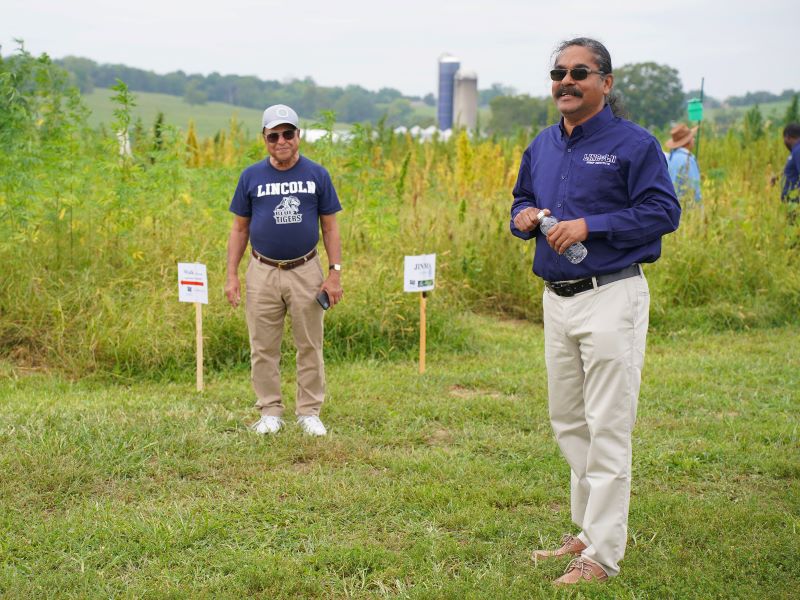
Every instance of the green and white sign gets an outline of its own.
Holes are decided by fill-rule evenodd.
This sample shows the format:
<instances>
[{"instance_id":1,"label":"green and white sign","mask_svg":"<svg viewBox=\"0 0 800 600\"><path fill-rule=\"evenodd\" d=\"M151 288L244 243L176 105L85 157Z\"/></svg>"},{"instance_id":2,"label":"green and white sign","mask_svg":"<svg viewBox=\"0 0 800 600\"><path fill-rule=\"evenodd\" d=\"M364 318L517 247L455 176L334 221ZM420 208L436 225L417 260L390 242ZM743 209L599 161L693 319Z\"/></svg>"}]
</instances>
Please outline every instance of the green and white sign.
<instances>
[{"instance_id":1,"label":"green and white sign","mask_svg":"<svg viewBox=\"0 0 800 600\"><path fill-rule=\"evenodd\" d=\"M688 101L687 109L688 119L690 121L702 121L703 117L703 107L701 99L692 99Z\"/></svg>"}]
</instances>

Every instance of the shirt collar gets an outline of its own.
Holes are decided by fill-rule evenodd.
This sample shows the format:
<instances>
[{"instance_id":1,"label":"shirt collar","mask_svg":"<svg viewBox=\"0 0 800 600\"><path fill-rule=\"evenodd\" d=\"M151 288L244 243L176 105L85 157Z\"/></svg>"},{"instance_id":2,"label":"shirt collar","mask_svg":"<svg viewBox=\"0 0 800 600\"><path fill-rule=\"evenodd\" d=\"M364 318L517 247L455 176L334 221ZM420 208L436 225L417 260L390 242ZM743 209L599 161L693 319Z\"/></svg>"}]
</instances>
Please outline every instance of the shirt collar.
<instances>
[{"instance_id":1,"label":"shirt collar","mask_svg":"<svg viewBox=\"0 0 800 600\"><path fill-rule=\"evenodd\" d=\"M580 125L576 126L573 130L571 138L582 137L587 137L599 130L612 120L614 116L610 106L606 104L601 111ZM559 127L561 132L562 138L568 137L564 125L563 115L559 122Z\"/></svg>"}]
</instances>

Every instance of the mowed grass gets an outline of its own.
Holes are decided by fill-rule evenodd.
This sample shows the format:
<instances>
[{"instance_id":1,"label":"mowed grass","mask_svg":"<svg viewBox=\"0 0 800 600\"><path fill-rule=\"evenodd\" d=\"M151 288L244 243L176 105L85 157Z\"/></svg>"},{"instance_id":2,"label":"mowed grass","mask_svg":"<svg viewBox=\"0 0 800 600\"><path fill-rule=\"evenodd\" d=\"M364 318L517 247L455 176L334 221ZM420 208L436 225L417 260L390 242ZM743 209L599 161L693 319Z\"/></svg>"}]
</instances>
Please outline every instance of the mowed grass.
<instances>
[{"instance_id":1,"label":"mowed grass","mask_svg":"<svg viewBox=\"0 0 800 600\"><path fill-rule=\"evenodd\" d=\"M276 437L259 437L247 429L255 418L246 370L212 374L205 394L194 393L191 372L182 383L110 383L98 380L74 383L43 374L23 376L6 364L0 384L0 596L7 598L244 598L756 598L791 598L800 590L800 506L798 418L800 381L800 349L796 327L700 335L692 332L651 334L634 439L634 479L628 549L621 576L604 586L583 586L578 593L553 590L550 581L564 569L564 561L534 565L529 558L532 548L556 544L561 534L570 531L568 471L553 440L547 415L541 327L524 322L461 315L453 318L472 336L469 352L428 354L428 373L419 377L416 363L368 361L328 364L329 398L322 414L331 434L322 440L303 437L293 423ZM293 399L293 376L288 365L285 395Z\"/></svg>"}]
</instances>

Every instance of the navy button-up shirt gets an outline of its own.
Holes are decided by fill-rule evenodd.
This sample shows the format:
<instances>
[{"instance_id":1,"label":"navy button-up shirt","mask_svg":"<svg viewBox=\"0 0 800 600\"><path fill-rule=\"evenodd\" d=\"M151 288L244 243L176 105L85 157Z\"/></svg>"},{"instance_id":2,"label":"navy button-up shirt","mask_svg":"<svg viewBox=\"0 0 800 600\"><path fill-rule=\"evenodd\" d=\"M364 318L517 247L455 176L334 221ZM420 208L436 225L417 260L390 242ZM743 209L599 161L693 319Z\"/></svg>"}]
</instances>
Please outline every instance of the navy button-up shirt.
<instances>
[{"instance_id":1,"label":"navy button-up shirt","mask_svg":"<svg viewBox=\"0 0 800 600\"><path fill-rule=\"evenodd\" d=\"M783 189L782 190L781 199L795 202L799 201L800 189L800 142L797 142L792 148L786 163L784 171Z\"/></svg>"},{"instance_id":2,"label":"navy button-up shirt","mask_svg":"<svg viewBox=\"0 0 800 600\"><path fill-rule=\"evenodd\" d=\"M636 263L652 263L660 257L661 237L677 229L681 210L668 171L665 157L657 140L646 130L626 120L614 116L607 105L600 113L573 129L572 135L568 136L561 123L543 130L524 152L517 181L513 191L514 199L511 209L511 233L522 239L537 238L533 272L547 281L571 280L615 272ZM531 232L520 232L513 224L514 216L527 207L547 208L559 220L585 219L589 237L583 242L589 253L581 263L573 264L552 249L538 228Z\"/></svg>"}]
</instances>

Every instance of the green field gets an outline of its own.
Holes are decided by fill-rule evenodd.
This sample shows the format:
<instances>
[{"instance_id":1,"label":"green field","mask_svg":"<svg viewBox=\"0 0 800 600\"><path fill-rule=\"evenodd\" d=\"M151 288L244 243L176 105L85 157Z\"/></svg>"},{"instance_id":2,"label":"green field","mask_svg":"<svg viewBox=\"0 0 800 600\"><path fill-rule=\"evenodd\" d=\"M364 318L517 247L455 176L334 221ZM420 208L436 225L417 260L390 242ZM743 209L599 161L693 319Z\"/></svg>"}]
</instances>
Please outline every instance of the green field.
<instances>
[{"instance_id":1,"label":"green field","mask_svg":"<svg viewBox=\"0 0 800 600\"><path fill-rule=\"evenodd\" d=\"M190 105L179 97L165 94L141 92L134 92L137 105L133 110L134 119L141 118L146 128L152 128L159 110L164 113L166 123L177 127L185 131L188 127L189 121L194 120L198 135L202 137L212 136L221 130L228 129L231 117L235 115L243 124L244 129L254 136L260 128L262 111L215 102L209 102L203 105ZM102 123L109 124L113 119L114 106L110 98L115 93L106 89L98 89L82 97L91 112L89 123L96 127Z\"/></svg>"},{"instance_id":2,"label":"green field","mask_svg":"<svg viewBox=\"0 0 800 600\"><path fill-rule=\"evenodd\" d=\"M331 434L325 439L304 438L293 424L275 437L260 437L247 429L256 417L246 369L213 374L205 394L195 393L190 369L178 383L70 381L11 369L0 383L0 493L3 536L0 542L0 595L4 598L415 598L791 598L799 587L800 463L800 351L796 327L704 335L691 332L650 337L634 443L633 484L628 548L621 574L609 584L581 589L579 595L555 594L550 583L565 567L564 560L535 566L529 557L532 549L556 543L562 533L571 531L567 468L552 437L547 414L541 326L528 323L455 314L450 319L469 333L470 349L455 353L430 350L427 374L419 377L414 361L339 361L328 364L329 398L322 412ZM294 378L289 364L284 388L291 415Z\"/></svg>"},{"instance_id":3,"label":"green field","mask_svg":"<svg viewBox=\"0 0 800 600\"><path fill-rule=\"evenodd\" d=\"M180 97L165 94L142 92L133 92L137 105L133 110L134 119L141 118L145 127L151 128L159 111L165 114L165 122L186 131L189 121L194 120L197 132L200 137L209 137L215 135L218 131L228 129L231 117L235 115L243 124L244 130L253 136L259 129L262 111L218 102L211 102L201 105L192 105L186 102ZM106 89L97 89L90 93L82 96L91 113L89 119L90 125L97 127L102 123L109 124L113 119L114 106L111 98L113 91ZM414 110L413 116L436 119L436 107L418 106ZM492 114L488 107L481 107L479 116L481 127L486 127ZM336 130L345 130L351 127L349 123L339 122L334 125ZM309 128L314 121L302 118L302 125Z\"/></svg>"},{"instance_id":4,"label":"green field","mask_svg":"<svg viewBox=\"0 0 800 600\"><path fill-rule=\"evenodd\" d=\"M258 131L262 111L218 102L209 102L203 105L190 105L180 97L165 94L142 92L134 92L137 105L133 111L134 119L141 118L144 126L151 129L159 111L164 113L166 122L185 131L188 127L189 121L194 120L197 132L201 138L213 136L219 131L228 129L231 117L235 115L243 124L245 132L252 137ZM96 127L102 123L109 124L113 119L112 90L96 89L91 93L82 96L90 112L89 123ZM745 112L752 107L742 107L711 109L706 109L706 118L709 122L720 121L726 123L741 119ZM760 108L765 118L774 120L782 118L788 106L788 101L760 104ZM413 114L415 118L436 119L436 107L424 106L415 106ZM479 122L482 129L488 126L491 119L491 110L487 107L481 107L479 113ZM340 130L349 129L351 125L346 123L337 123L335 129ZM303 119L303 127L309 127L314 121Z\"/></svg>"},{"instance_id":5,"label":"green field","mask_svg":"<svg viewBox=\"0 0 800 600\"><path fill-rule=\"evenodd\" d=\"M722 121L729 124L740 120L747 111L751 110L754 106L742 106L740 107L712 108L706 110L707 118L711 121ZM776 101L757 105L764 118L776 122L782 122L782 121L791 101Z\"/></svg>"},{"instance_id":6,"label":"green field","mask_svg":"<svg viewBox=\"0 0 800 600\"><path fill-rule=\"evenodd\" d=\"M344 301L325 315L328 398L322 415L331 432L327 439L305 439L293 424L274 439L258 437L246 428L256 418L249 381L249 345L242 309L232 310L223 296L230 199L242 169L265 158L264 144L236 127L198 142L175 128L140 130L126 156L112 132L86 126L82 98L60 87L51 62L27 57L0 78L0 508L0 598L547 598L564 563L532 565L529 552L569 531L568 471L553 441L547 414L542 332L542 282L530 273L533 248L508 233L509 205L527 135L473 139L465 133L423 143L384 127L355 126L349 142L303 141L302 152L328 169L340 198ZM634 447L634 476L628 550L621 576L607 585L562 593L576 598L791 598L800 585L800 422L800 268L800 215L795 204L781 203L778 182L787 156L778 126L769 123L726 131L709 126L701 157L703 206L685 205L678 231L664 237L661 259L644 267L652 295L649 342ZM195 261L208 266L210 303L203 309L207 392L193 392L195 310L176 300L176 263ZM428 374L417 375L419 299L402 291L403 255L436 253L436 289L428 299ZM294 397L294 347L286 334L283 349L286 399ZM124 97L116 106L119 123L130 120Z\"/></svg>"}]
</instances>

